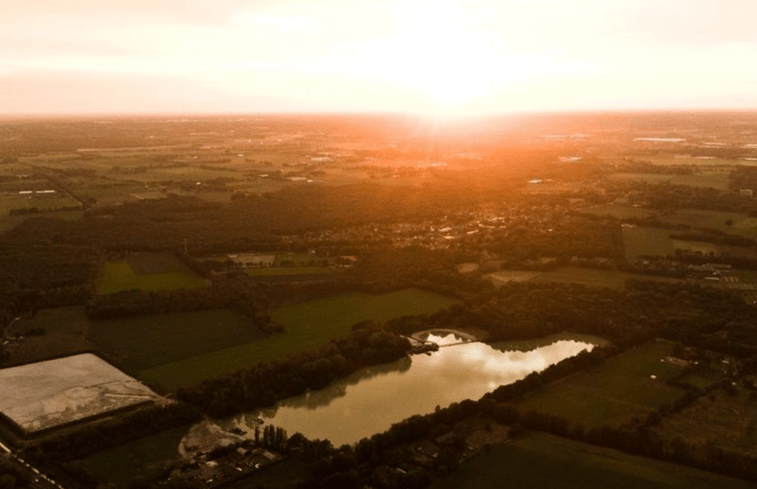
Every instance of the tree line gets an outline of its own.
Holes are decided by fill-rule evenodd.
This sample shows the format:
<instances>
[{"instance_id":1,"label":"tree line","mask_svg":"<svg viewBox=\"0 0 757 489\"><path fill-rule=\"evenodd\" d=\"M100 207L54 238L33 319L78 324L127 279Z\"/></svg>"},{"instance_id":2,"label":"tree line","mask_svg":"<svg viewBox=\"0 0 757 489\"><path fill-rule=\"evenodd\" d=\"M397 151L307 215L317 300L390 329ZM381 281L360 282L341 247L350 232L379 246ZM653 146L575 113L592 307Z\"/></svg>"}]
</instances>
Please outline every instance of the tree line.
<instances>
[{"instance_id":1,"label":"tree line","mask_svg":"<svg viewBox=\"0 0 757 489\"><path fill-rule=\"evenodd\" d=\"M218 376L194 386L182 388L176 394L177 398L197 407L212 417L221 417L271 405L279 400L303 393L308 389L321 389L332 381L364 367L393 361L402 357L410 348L409 340L383 331L370 321L356 326L349 337L333 341L324 347L289 356L281 360L259 363L256 367Z\"/></svg>"}]
</instances>

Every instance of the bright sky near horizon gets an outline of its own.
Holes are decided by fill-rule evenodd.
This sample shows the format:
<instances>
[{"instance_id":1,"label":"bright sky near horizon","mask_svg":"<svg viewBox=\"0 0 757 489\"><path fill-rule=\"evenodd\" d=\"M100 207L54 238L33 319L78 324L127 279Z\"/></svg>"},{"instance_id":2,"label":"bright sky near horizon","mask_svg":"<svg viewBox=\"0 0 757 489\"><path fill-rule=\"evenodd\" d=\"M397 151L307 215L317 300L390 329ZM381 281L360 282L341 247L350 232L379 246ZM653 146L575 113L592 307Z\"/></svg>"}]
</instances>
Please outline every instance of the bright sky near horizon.
<instances>
[{"instance_id":1,"label":"bright sky near horizon","mask_svg":"<svg viewBox=\"0 0 757 489\"><path fill-rule=\"evenodd\" d=\"M0 114L346 111L402 111L454 115L512 111L733 108L757 108L757 0L245 0L0 0Z\"/></svg>"}]
</instances>

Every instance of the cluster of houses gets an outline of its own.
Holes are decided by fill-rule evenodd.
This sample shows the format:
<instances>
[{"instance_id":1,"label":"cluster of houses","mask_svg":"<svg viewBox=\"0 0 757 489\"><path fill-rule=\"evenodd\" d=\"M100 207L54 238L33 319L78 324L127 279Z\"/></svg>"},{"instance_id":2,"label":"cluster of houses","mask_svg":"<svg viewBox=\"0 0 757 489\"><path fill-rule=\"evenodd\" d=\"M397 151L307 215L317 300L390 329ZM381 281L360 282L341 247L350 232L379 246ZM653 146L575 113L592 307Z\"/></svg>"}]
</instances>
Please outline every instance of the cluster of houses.
<instances>
[{"instance_id":1,"label":"cluster of houses","mask_svg":"<svg viewBox=\"0 0 757 489\"><path fill-rule=\"evenodd\" d=\"M375 223L308 233L303 237L309 242L346 242L353 243L364 242L373 244L380 243L391 244L398 247L421 246L431 249L447 249L467 239L476 239L493 231L502 230L520 226L549 232L556 218L566 215L569 208L559 205L547 205L543 206L529 206L499 210L487 210L462 212L438 221L427 221L416 223L403 222L393 223Z\"/></svg>"},{"instance_id":2,"label":"cluster of houses","mask_svg":"<svg viewBox=\"0 0 757 489\"><path fill-rule=\"evenodd\" d=\"M210 461L205 453L192 463L176 469L170 475L169 480L176 481L201 481L211 487L242 478L254 471L284 459L281 455L262 448L248 448L241 446L220 457Z\"/></svg>"}]
</instances>

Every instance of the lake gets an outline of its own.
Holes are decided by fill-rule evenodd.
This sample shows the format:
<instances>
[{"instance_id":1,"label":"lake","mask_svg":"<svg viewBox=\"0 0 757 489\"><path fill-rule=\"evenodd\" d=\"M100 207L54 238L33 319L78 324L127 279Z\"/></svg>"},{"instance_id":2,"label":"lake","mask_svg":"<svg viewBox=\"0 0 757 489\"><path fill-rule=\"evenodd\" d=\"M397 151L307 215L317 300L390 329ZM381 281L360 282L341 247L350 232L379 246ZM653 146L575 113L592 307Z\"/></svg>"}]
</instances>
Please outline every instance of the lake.
<instances>
[{"instance_id":1,"label":"lake","mask_svg":"<svg viewBox=\"0 0 757 489\"><path fill-rule=\"evenodd\" d=\"M269 408L238 415L218 422L225 429L239 428L252 438L256 423L262 422L284 428L290 436L299 431L309 439L328 439L336 446L355 443L361 439L386 430L393 424L414 415L432 413L437 406L443 407L467 399L476 400L500 386L512 383L562 360L606 342L599 338L580 335L558 335L536 341L489 344L474 342L444 346L429 355L424 354L407 357L392 363L363 369L322 389L284 400ZM429 333L428 340L442 345L459 342L462 338L453 335L437 336Z\"/></svg>"}]
</instances>

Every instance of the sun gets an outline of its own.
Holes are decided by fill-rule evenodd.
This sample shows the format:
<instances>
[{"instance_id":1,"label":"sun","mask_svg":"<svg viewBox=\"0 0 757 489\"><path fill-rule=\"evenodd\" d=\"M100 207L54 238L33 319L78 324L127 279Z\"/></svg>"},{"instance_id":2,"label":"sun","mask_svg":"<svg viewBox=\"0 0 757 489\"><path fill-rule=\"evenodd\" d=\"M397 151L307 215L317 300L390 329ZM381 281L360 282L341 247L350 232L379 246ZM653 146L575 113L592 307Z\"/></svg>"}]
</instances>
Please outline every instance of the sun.
<instances>
[{"instance_id":1,"label":"sun","mask_svg":"<svg viewBox=\"0 0 757 489\"><path fill-rule=\"evenodd\" d=\"M418 104L422 111L438 114L463 115L467 112L480 111L486 107L486 100L505 87L508 80L506 56L486 32L478 27L459 7L453 4L410 3L402 6L398 12L401 21L395 34L380 46L382 51L378 57L388 68L389 76L393 82L418 93L421 99Z\"/></svg>"}]
</instances>

